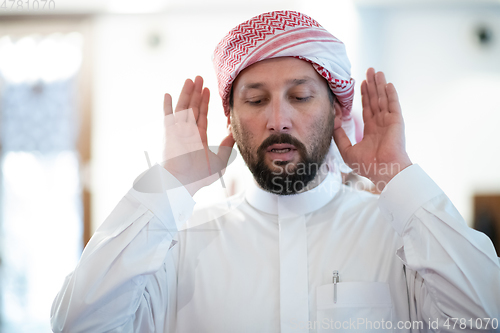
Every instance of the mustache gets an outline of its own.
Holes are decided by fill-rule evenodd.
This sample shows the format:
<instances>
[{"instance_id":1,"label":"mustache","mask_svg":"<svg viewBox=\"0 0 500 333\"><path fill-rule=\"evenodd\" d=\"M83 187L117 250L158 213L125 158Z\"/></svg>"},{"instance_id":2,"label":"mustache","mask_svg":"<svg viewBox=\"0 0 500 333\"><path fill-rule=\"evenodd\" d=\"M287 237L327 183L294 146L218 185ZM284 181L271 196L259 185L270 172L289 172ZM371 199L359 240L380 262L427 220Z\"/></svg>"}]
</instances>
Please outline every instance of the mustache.
<instances>
[{"instance_id":1,"label":"mustache","mask_svg":"<svg viewBox=\"0 0 500 333\"><path fill-rule=\"evenodd\" d=\"M279 134L273 134L266 138L261 144L258 149L258 155L262 157L265 153L268 147L274 144L292 144L303 157L306 152L306 148L304 144L300 141L291 135L287 133L281 133Z\"/></svg>"}]
</instances>

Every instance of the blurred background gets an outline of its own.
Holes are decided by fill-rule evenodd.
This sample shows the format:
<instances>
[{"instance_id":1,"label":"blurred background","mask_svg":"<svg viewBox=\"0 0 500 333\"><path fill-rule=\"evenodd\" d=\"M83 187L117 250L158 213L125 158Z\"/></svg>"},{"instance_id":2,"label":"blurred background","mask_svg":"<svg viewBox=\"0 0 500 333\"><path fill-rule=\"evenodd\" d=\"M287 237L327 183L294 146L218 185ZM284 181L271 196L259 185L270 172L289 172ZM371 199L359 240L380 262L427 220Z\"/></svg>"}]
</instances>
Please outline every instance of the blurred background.
<instances>
[{"instance_id":1,"label":"blurred background","mask_svg":"<svg viewBox=\"0 0 500 333\"><path fill-rule=\"evenodd\" d=\"M148 167L144 152L148 152L152 163L159 162L162 132L162 102L165 91L177 97L185 79L201 75L212 92L209 115L209 144L217 146L226 134L226 123L217 89L211 58L215 45L232 27L260 13L282 9L299 10L311 16L346 44L354 78L357 82L354 110L360 120L361 108L359 87L368 66L383 71L398 90L406 123L407 149L413 162L419 163L446 192L469 225L486 232L497 245L500 238L500 6L500 0L258 0L248 1L220 0L0 0L0 332L50 332L49 319L50 306L65 277L74 268L86 242L131 186L135 178ZM226 190L218 182L196 194L197 202L208 203L242 190L251 177L239 156L224 175Z\"/></svg>"}]
</instances>

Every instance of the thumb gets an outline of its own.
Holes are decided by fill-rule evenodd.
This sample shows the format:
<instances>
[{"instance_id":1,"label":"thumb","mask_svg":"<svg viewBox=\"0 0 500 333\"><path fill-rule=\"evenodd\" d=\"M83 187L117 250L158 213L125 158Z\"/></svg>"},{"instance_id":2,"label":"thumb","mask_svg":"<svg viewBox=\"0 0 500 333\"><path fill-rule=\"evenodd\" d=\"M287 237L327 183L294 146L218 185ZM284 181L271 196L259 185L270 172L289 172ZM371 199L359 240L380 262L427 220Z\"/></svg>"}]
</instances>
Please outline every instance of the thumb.
<instances>
[{"instance_id":1,"label":"thumb","mask_svg":"<svg viewBox=\"0 0 500 333\"><path fill-rule=\"evenodd\" d=\"M235 143L232 132L231 132L222 140L218 150L217 155L223 162L224 166L227 166L230 157L233 150L232 146L233 147Z\"/></svg>"},{"instance_id":2,"label":"thumb","mask_svg":"<svg viewBox=\"0 0 500 333\"><path fill-rule=\"evenodd\" d=\"M338 128L334 129L333 133L333 137L338 148L343 159L347 162L346 157L347 150L352 147L351 141L350 140L346 134L343 128L339 126Z\"/></svg>"}]
</instances>

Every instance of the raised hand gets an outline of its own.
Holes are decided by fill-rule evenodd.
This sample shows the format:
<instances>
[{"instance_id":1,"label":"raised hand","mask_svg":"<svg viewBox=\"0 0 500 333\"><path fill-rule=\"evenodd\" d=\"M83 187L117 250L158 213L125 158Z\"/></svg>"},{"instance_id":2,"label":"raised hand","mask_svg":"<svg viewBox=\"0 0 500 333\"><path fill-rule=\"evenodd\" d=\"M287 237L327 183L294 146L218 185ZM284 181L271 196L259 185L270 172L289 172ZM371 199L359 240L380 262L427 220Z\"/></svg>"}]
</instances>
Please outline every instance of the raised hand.
<instances>
[{"instance_id":1,"label":"raised hand","mask_svg":"<svg viewBox=\"0 0 500 333\"><path fill-rule=\"evenodd\" d=\"M390 180L399 172L412 164L405 149L404 124L397 93L392 83L387 84L384 74L380 72L375 73L374 68L369 68L367 72L367 78L361 85L362 104L363 108L364 134L363 139L353 147L341 126L335 126L333 136L344 160L357 174L369 178L376 186L380 192Z\"/></svg>"},{"instance_id":2,"label":"raised hand","mask_svg":"<svg viewBox=\"0 0 500 333\"><path fill-rule=\"evenodd\" d=\"M203 79L198 75L194 82L188 78L185 82L174 112L172 106L172 99L169 94L165 94L164 101L164 115L165 139L162 157L162 165L187 188L192 196L201 188L210 184L219 179L226 167L235 141L230 133L222 142L216 155L208 148L207 139L207 118L210 93L208 88L203 88Z\"/></svg>"}]
</instances>

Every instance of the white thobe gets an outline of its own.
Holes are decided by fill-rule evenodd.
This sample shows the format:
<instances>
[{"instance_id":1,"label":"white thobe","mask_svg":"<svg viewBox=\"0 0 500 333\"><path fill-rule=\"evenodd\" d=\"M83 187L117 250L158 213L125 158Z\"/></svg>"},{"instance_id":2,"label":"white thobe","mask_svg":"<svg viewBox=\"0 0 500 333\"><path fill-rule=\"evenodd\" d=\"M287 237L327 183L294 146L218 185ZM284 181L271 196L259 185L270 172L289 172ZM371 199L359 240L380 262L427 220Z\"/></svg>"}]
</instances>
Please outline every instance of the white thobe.
<instances>
[{"instance_id":1,"label":"white thobe","mask_svg":"<svg viewBox=\"0 0 500 333\"><path fill-rule=\"evenodd\" d=\"M483 234L468 227L448 198L418 165L412 165L395 176L379 196L337 184L330 175L314 190L291 196L279 196L263 191L255 185L226 202L198 210L193 214L194 201L182 186L166 191L132 188L98 229L85 249L76 270L68 276L52 307L51 318L54 332L283 332L398 332L441 331L471 332L475 329L453 326L453 318L471 323L478 318L490 319L487 331L492 331L500 312L500 265L491 241ZM142 177L147 180L172 184L178 181L157 164ZM331 275L338 270L340 281L334 286Z\"/></svg>"}]
</instances>

